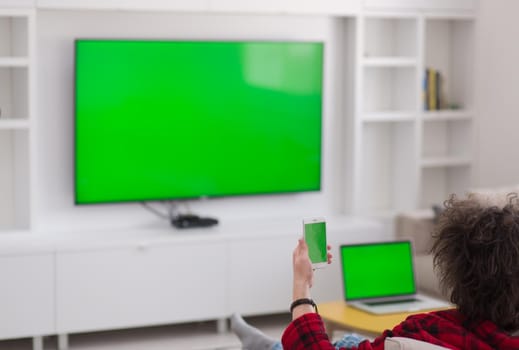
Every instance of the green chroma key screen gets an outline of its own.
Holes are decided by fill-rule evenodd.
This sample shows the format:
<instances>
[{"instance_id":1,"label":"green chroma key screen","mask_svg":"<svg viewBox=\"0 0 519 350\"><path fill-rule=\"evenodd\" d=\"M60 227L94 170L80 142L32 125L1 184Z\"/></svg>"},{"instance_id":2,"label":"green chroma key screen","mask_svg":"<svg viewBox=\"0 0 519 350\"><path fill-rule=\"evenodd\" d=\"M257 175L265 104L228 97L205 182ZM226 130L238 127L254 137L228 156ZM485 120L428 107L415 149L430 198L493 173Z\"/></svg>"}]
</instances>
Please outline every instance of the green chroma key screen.
<instances>
[{"instance_id":1,"label":"green chroma key screen","mask_svg":"<svg viewBox=\"0 0 519 350\"><path fill-rule=\"evenodd\" d=\"M321 172L321 123L323 68L323 42L228 42L128 40L76 40L75 179L76 204L273 193L282 193L320 190Z\"/></svg>"},{"instance_id":2,"label":"green chroma key screen","mask_svg":"<svg viewBox=\"0 0 519 350\"><path fill-rule=\"evenodd\" d=\"M308 246L309 257L312 263L327 262L327 252L326 229L326 222L320 222L318 223L308 223L304 225L305 235L305 239Z\"/></svg>"},{"instance_id":3,"label":"green chroma key screen","mask_svg":"<svg viewBox=\"0 0 519 350\"><path fill-rule=\"evenodd\" d=\"M415 293L414 275L412 261L412 254L410 242L406 241L402 242L390 242L367 244L341 246L341 258L344 286L345 299L350 300L410 294Z\"/></svg>"}]
</instances>

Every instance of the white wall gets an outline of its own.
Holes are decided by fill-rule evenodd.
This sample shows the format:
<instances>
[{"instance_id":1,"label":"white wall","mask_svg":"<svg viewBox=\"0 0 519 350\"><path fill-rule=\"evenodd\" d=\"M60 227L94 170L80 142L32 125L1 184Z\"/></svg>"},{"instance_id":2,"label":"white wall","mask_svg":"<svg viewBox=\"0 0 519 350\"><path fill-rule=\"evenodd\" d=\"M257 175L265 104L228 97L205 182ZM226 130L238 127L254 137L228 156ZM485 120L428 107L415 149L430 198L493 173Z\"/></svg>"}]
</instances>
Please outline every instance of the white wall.
<instances>
[{"instance_id":1,"label":"white wall","mask_svg":"<svg viewBox=\"0 0 519 350\"><path fill-rule=\"evenodd\" d=\"M342 21L321 17L252 16L176 14L163 12L39 11L37 29L38 78L37 115L38 119L36 201L35 228L41 230L59 230L147 225L158 219L137 204L104 205L75 207L73 203L73 131L74 109L73 87L74 39L88 37L133 38L210 39L321 40L325 42L325 77L323 173L322 191L318 193L215 199L190 202L191 209L197 214L213 216L223 220L234 218L252 218L288 216L327 215L343 212L346 201L344 179L346 175L344 140L345 118L351 115L351 104L344 100L342 76L343 52L352 51L342 47L348 26Z\"/></svg>"},{"instance_id":2,"label":"white wall","mask_svg":"<svg viewBox=\"0 0 519 350\"><path fill-rule=\"evenodd\" d=\"M513 0L480 0L479 5L479 11L476 54L476 88L478 128L478 137L476 143L476 156L478 160L475 182L477 186L489 186L519 184L519 91L518 87L519 79L519 46L518 42L519 30L519 22L516 17L519 12L519 1Z\"/></svg>"}]
</instances>

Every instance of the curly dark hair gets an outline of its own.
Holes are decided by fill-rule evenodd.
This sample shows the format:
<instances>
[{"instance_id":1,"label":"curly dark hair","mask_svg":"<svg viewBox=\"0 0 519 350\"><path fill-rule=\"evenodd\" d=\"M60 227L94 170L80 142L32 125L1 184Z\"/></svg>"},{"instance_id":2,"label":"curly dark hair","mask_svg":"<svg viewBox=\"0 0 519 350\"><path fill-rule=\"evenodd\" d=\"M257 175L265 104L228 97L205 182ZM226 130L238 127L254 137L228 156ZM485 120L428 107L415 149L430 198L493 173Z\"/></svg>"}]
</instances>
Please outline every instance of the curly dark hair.
<instances>
[{"instance_id":1,"label":"curly dark hair","mask_svg":"<svg viewBox=\"0 0 519 350\"><path fill-rule=\"evenodd\" d=\"M450 300L466 318L468 323L489 320L505 331L514 331L519 329L519 203L517 194L509 194L505 206L492 206L479 200L472 195L460 200L454 194L444 203L445 209L440 216L433 234L435 242L432 248L435 269L438 273L443 292L450 296Z\"/></svg>"}]
</instances>

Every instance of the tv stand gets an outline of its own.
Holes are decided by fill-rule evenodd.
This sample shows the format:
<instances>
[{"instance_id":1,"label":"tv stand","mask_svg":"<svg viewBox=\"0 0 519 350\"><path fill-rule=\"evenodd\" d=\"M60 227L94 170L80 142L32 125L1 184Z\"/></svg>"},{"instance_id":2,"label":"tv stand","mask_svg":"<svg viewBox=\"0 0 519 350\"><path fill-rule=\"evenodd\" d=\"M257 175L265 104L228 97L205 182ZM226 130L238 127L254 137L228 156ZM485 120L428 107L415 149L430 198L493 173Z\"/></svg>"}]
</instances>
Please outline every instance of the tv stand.
<instances>
[{"instance_id":1,"label":"tv stand","mask_svg":"<svg viewBox=\"0 0 519 350\"><path fill-rule=\"evenodd\" d=\"M290 258L301 234L301 218L291 217L246 218L224 220L210 228L192 228L194 234L185 230L172 230L163 222L154 222L148 227L128 227L59 232L15 232L0 235L0 276L8 295L16 295L16 300L0 297L0 308L7 323L0 321L0 339L13 339L34 335L35 350L42 350L44 339L39 336L57 335L59 350L67 350L69 334L212 320L217 320L218 329L224 332L227 318L235 311L248 316L287 312L287 299L291 294L292 267ZM393 236L381 223L367 219L324 215L327 220L327 237L336 257L340 245L346 242L359 242L367 240L388 240ZM321 303L341 298L340 265L336 262L315 274L314 297ZM19 317L20 312L37 315L28 320ZM207 298L207 287L210 279L211 298ZM20 279L20 271L24 271L24 278Z\"/></svg>"},{"instance_id":2,"label":"tv stand","mask_svg":"<svg viewBox=\"0 0 519 350\"><path fill-rule=\"evenodd\" d=\"M209 227L218 224L218 220L213 218L205 217L201 217L196 215L188 214L180 214L171 218L171 223L174 227L182 229L189 228Z\"/></svg>"}]
</instances>

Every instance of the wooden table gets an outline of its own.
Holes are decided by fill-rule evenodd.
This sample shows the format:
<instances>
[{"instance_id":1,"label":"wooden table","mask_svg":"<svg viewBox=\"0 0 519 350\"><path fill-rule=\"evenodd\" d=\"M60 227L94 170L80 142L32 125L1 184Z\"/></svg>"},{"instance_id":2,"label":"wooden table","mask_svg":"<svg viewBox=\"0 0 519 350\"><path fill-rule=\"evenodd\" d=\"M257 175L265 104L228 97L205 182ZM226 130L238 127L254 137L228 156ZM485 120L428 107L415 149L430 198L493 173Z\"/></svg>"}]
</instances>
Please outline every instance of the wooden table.
<instances>
[{"instance_id":1,"label":"wooden table","mask_svg":"<svg viewBox=\"0 0 519 350\"><path fill-rule=\"evenodd\" d=\"M332 336L333 331L341 329L359 333L368 336L379 336L384 330L393 328L404 320L410 315L426 312L425 311L380 315L375 315L347 305L343 300L333 302L318 304L319 315L323 318L328 335Z\"/></svg>"}]
</instances>

